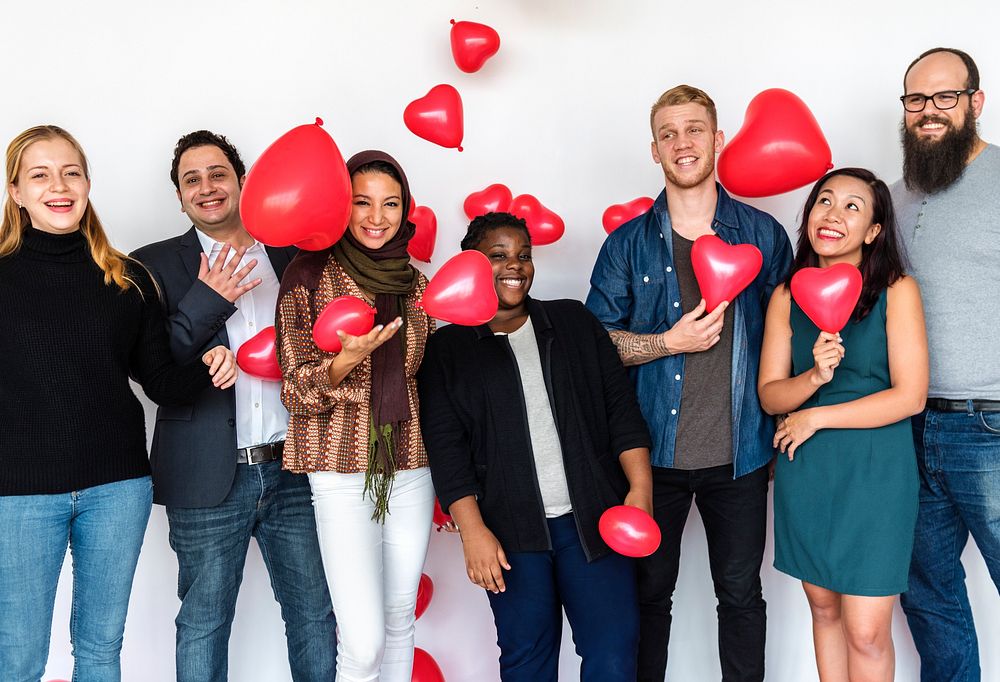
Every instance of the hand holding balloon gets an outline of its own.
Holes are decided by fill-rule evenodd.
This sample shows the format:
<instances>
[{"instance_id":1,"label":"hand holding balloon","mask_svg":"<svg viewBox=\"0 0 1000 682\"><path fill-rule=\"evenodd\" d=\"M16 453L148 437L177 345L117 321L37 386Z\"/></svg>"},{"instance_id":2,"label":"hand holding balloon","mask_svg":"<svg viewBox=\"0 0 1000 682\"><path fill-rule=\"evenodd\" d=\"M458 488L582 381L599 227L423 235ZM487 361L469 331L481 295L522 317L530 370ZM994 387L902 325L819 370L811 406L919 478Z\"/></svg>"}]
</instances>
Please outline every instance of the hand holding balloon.
<instances>
[{"instance_id":1,"label":"hand holding balloon","mask_svg":"<svg viewBox=\"0 0 1000 682\"><path fill-rule=\"evenodd\" d=\"M830 382L834 375L834 371L839 365L845 354L845 351L840 334L821 331L813 347L814 365L810 372L810 379L813 385L817 387Z\"/></svg>"},{"instance_id":2,"label":"hand holding balloon","mask_svg":"<svg viewBox=\"0 0 1000 682\"><path fill-rule=\"evenodd\" d=\"M599 531L601 536L611 549L622 555L635 558L648 556L655 552L661 541L661 533L658 525L648 512L633 506L619 505L607 509L602 515L599 521Z\"/></svg>"},{"instance_id":3,"label":"hand holding balloon","mask_svg":"<svg viewBox=\"0 0 1000 682\"><path fill-rule=\"evenodd\" d=\"M724 320L724 314L729 302L724 301L712 312L705 314L706 304L703 298L694 309L683 315L671 329L664 333L666 344L672 354L682 353L701 352L707 350L720 341Z\"/></svg>"}]
</instances>

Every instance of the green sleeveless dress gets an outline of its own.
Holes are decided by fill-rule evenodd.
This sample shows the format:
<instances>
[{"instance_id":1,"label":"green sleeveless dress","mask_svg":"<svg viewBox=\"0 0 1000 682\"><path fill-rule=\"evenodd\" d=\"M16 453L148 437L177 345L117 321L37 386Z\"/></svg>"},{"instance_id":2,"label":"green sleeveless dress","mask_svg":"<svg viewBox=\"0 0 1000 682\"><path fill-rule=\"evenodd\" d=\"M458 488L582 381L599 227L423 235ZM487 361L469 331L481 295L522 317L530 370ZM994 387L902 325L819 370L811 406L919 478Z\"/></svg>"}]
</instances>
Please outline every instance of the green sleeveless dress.
<instances>
[{"instance_id":1,"label":"green sleeveless dress","mask_svg":"<svg viewBox=\"0 0 1000 682\"><path fill-rule=\"evenodd\" d=\"M785 454L778 452L774 486L775 568L800 580L843 594L866 596L888 596L906 591L918 504L919 479L909 418L875 429L821 429L798 448L791 463ZM831 382L821 387L800 409L843 403L890 388L886 330L886 291L882 292L874 309L859 323L850 322L841 333L846 353ZM813 367L812 348L820 331L792 300L791 309L793 372L797 375Z\"/></svg>"}]
</instances>

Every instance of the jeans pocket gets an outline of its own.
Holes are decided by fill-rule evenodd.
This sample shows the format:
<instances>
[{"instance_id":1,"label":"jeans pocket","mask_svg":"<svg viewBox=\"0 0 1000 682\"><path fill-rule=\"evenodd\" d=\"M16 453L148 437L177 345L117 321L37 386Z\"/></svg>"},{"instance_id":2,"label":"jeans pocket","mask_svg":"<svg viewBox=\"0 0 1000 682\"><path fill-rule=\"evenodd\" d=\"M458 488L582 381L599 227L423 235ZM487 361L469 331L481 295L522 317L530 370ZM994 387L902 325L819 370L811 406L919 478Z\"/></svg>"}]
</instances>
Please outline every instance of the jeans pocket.
<instances>
[{"instance_id":1,"label":"jeans pocket","mask_svg":"<svg viewBox=\"0 0 1000 682\"><path fill-rule=\"evenodd\" d=\"M1000 435L1000 412L979 412L978 415L979 421L984 430L995 435Z\"/></svg>"}]
</instances>

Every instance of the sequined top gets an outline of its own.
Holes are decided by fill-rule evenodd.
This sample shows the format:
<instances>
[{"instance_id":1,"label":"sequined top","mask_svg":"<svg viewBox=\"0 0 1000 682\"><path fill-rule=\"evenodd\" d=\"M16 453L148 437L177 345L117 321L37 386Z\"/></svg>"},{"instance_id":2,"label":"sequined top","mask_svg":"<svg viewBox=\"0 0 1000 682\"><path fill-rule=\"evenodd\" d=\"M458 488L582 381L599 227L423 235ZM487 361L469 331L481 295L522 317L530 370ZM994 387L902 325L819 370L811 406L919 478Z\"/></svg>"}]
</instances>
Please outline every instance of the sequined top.
<instances>
[{"instance_id":1,"label":"sequined top","mask_svg":"<svg viewBox=\"0 0 1000 682\"><path fill-rule=\"evenodd\" d=\"M331 255L325 266L311 305L309 290L300 285L285 293L278 303L278 325L277 353L284 377L281 396L290 416L283 456L283 468L296 473L331 471L342 473L359 473L367 470L369 444L370 394L372 371L371 356L367 357L348 374L338 386L332 386L329 369L336 354L321 351L312 340L312 328L317 316L333 298L346 295L364 298L361 289ZM405 297L406 334L405 375L411 419L400 426L397 469L406 470L427 466L427 457L420 431L418 401L415 376L423 357L426 340L434 328L434 321L416 306L427 285L426 277L420 274L416 291Z\"/></svg>"}]
</instances>

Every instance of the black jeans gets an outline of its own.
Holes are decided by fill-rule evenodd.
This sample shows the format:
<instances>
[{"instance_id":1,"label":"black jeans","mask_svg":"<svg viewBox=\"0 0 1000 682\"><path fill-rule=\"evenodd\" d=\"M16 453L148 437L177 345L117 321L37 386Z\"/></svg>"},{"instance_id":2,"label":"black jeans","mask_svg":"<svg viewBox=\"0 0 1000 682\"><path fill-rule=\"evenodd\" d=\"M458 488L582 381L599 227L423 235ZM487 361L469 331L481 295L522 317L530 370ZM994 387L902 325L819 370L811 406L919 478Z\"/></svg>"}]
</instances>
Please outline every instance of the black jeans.
<instances>
[{"instance_id":1,"label":"black jeans","mask_svg":"<svg viewBox=\"0 0 1000 682\"><path fill-rule=\"evenodd\" d=\"M764 678L764 654L766 627L766 604L762 597L760 574L766 535L768 475L766 466L734 481L732 465L687 471L653 466L653 490L654 516L662 532L662 543L653 555L638 562L640 614L639 682L664 682L671 621L672 596L678 575L682 532L694 497L703 521L707 538L711 573L718 602L719 646L723 682L761 682Z\"/></svg>"}]
</instances>

